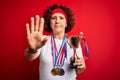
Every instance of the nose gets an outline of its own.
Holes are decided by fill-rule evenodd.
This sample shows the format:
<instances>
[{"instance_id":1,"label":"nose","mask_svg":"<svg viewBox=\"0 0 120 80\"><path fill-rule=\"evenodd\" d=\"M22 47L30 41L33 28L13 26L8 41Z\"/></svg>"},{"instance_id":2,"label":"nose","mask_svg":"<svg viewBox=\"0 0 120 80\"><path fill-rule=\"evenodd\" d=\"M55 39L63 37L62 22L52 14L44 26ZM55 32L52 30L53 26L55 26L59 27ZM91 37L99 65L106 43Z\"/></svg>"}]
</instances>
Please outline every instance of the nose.
<instances>
[{"instance_id":1,"label":"nose","mask_svg":"<svg viewBox=\"0 0 120 80\"><path fill-rule=\"evenodd\" d=\"M60 22L60 19L58 18L57 17L55 22L58 23Z\"/></svg>"}]
</instances>

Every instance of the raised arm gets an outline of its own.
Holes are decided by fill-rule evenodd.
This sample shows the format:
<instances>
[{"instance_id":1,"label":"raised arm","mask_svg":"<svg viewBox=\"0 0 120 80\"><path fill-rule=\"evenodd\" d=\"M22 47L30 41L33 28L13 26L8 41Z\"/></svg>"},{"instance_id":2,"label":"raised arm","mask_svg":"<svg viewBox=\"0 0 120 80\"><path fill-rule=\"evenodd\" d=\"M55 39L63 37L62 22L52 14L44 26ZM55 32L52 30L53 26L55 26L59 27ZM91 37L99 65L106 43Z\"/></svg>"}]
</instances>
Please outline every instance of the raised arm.
<instances>
[{"instance_id":1,"label":"raised arm","mask_svg":"<svg viewBox=\"0 0 120 80\"><path fill-rule=\"evenodd\" d=\"M34 17L31 17L31 21L30 26L27 22L26 27L27 39L28 43L28 47L25 51L24 53L25 57L29 60L33 60L36 59L39 55L37 52L39 48L40 48L46 43L47 39L47 37L45 38L43 38L43 34L44 22L44 18L40 18L37 14L35 18L37 20L34 20Z\"/></svg>"}]
</instances>

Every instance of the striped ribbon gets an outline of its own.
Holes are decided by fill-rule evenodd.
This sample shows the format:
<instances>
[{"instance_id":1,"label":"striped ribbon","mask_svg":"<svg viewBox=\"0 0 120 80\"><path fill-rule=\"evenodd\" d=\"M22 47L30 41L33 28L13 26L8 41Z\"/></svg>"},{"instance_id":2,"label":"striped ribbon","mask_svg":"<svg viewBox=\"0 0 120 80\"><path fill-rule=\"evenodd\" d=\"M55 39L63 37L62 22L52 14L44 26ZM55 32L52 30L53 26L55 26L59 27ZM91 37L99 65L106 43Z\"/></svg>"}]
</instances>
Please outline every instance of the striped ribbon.
<instances>
[{"instance_id":1,"label":"striped ribbon","mask_svg":"<svg viewBox=\"0 0 120 80\"><path fill-rule=\"evenodd\" d=\"M52 48L51 46L52 52L53 66L56 67L57 66L61 67L65 64L64 63L65 58L67 58L67 50L66 45L67 39L65 35L62 42L62 43L58 52L55 42L54 36L52 34L51 38L51 42Z\"/></svg>"}]
</instances>

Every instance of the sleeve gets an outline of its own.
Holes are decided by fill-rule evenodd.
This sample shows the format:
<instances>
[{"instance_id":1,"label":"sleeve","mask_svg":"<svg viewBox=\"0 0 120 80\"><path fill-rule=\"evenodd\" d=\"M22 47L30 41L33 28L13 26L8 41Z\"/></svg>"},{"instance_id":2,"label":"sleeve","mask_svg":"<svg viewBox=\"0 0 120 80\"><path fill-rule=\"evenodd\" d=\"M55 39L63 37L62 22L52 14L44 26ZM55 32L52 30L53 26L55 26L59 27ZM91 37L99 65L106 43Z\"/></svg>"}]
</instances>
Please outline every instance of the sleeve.
<instances>
[{"instance_id":1,"label":"sleeve","mask_svg":"<svg viewBox=\"0 0 120 80\"><path fill-rule=\"evenodd\" d=\"M41 55L40 54L42 49L40 47L37 51L37 54Z\"/></svg>"}]
</instances>

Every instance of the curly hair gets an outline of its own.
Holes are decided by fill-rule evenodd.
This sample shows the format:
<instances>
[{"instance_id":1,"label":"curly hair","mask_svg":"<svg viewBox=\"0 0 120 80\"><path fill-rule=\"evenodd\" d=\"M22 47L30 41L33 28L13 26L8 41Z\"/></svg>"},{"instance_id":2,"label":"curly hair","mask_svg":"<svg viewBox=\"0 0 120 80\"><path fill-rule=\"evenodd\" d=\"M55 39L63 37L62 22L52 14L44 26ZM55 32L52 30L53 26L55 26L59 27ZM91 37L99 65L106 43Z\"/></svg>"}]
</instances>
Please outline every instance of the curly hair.
<instances>
[{"instance_id":1,"label":"curly hair","mask_svg":"<svg viewBox=\"0 0 120 80\"><path fill-rule=\"evenodd\" d=\"M50 24L51 12L55 9L60 8L61 9L66 13L68 21L67 23L67 27L65 29L65 33L69 32L73 27L75 22L74 19L74 15L72 10L67 7L66 6L53 4L53 5L48 7L45 11L43 16L45 21L44 28L44 30L48 32L52 32L52 30Z\"/></svg>"}]
</instances>

